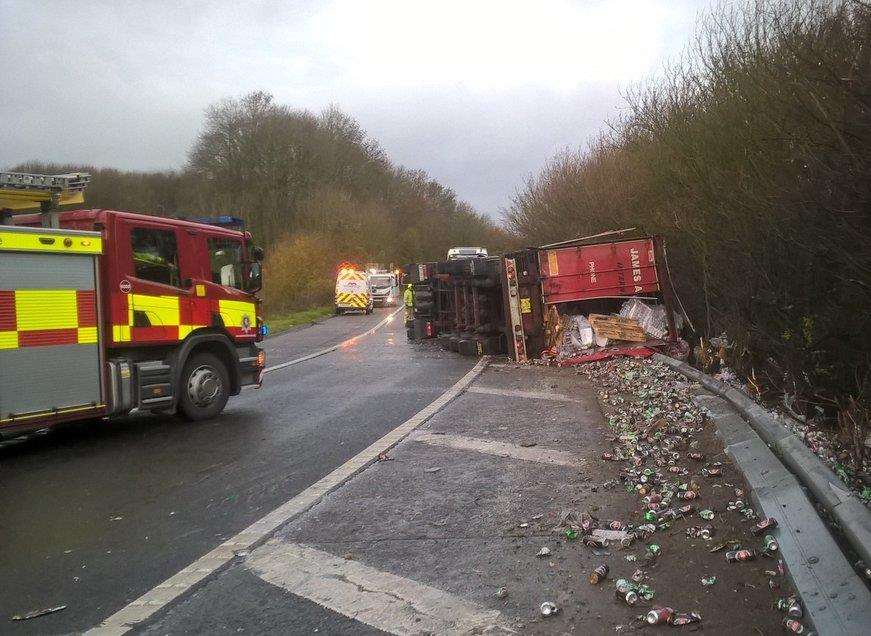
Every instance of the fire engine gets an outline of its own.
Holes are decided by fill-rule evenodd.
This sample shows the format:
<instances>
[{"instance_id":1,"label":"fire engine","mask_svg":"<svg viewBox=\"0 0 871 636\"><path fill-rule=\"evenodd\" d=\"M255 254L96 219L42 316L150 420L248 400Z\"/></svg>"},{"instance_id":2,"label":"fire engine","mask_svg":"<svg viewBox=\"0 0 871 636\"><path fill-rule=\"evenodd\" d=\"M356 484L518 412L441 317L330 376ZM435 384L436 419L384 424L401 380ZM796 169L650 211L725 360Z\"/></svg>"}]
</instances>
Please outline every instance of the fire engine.
<instances>
[{"instance_id":1,"label":"fire engine","mask_svg":"<svg viewBox=\"0 0 871 636\"><path fill-rule=\"evenodd\" d=\"M0 437L15 435L72 420L99 419L142 411L181 414L191 420L209 419L222 411L229 397L249 385L260 386L266 355L257 345L265 333L258 296L262 275L262 250L252 244L251 234L202 223L103 209L56 210L59 204L81 203L89 177L83 174L45 175L0 172L0 368Z\"/></svg>"}]
</instances>

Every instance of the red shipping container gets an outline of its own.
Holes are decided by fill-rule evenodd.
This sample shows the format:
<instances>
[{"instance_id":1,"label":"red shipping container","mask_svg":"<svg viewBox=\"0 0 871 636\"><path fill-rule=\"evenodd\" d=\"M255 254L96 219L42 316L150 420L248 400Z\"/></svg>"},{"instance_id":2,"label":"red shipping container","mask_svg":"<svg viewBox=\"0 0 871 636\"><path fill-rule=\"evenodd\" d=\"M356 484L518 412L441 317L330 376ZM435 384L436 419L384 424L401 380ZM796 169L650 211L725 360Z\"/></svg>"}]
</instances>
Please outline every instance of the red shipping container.
<instances>
[{"instance_id":1,"label":"red shipping container","mask_svg":"<svg viewBox=\"0 0 871 636\"><path fill-rule=\"evenodd\" d=\"M650 295L660 291L659 277L656 269L653 239L642 239L540 250L538 255L544 301L549 304L600 298Z\"/></svg>"}]
</instances>

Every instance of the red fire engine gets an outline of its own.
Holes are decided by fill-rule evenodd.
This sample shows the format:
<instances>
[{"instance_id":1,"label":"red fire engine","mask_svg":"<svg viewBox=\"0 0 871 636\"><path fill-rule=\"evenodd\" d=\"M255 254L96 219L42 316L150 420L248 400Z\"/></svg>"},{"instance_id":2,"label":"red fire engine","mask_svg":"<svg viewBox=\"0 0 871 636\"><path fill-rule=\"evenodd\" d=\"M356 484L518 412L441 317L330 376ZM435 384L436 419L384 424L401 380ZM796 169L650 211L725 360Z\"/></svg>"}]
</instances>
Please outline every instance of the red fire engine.
<instances>
[{"instance_id":1,"label":"red fire engine","mask_svg":"<svg viewBox=\"0 0 871 636\"><path fill-rule=\"evenodd\" d=\"M252 245L250 233L200 223L108 210L54 211L57 203L80 201L87 175L30 175L0 172L0 207L6 218L0 226L0 436L18 434L69 420L99 418L139 411L176 412L195 420L213 417L223 409L229 397L239 393L243 386L260 384L266 355L256 344L265 335L257 292L261 289L262 250ZM42 204L42 214L11 214Z\"/></svg>"}]
</instances>

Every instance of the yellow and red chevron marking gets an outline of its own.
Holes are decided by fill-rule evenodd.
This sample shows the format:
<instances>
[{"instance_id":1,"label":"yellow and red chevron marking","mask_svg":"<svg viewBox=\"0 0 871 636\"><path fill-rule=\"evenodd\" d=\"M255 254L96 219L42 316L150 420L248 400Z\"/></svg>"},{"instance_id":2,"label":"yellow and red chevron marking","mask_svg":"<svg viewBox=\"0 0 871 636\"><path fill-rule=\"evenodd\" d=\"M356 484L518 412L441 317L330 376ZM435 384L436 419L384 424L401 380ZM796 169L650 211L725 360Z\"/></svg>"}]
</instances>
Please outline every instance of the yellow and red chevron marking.
<instances>
[{"instance_id":1,"label":"yellow and red chevron marking","mask_svg":"<svg viewBox=\"0 0 871 636\"><path fill-rule=\"evenodd\" d=\"M364 294L349 293L337 292L335 298L336 305L341 306L347 306L361 308L365 308L368 303L368 296Z\"/></svg>"},{"instance_id":2,"label":"yellow and red chevron marking","mask_svg":"<svg viewBox=\"0 0 871 636\"><path fill-rule=\"evenodd\" d=\"M213 323L213 315L218 315L224 328L232 337L256 338L256 304L249 301L201 298L183 299L176 295L118 294L112 308L112 342L117 343L174 342L183 340L194 330L207 327ZM148 326L135 326L135 311L145 315Z\"/></svg>"},{"instance_id":3,"label":"yellow and red chevron marking","mask_svg":"<svg viewBox=\"0 0 871 636\"><path fill-rule=\"evenodd\" d=\"M76 344L93 344L97 342L96 297L94 290L25 290L0 290L0 349Z\"/></svg>"}]
</instances>

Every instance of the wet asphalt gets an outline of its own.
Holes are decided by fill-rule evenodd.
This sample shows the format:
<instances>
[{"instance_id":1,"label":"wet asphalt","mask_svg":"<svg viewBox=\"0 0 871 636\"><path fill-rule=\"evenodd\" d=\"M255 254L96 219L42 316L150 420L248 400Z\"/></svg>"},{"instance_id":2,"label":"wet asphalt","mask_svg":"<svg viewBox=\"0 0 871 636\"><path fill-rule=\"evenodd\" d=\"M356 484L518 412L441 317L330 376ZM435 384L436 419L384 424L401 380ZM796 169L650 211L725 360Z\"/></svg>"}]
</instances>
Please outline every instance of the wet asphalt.
<instances>
[{"instance_id":1,"label":"wet asphalt","mask_svg":"<svg viewBox=\"0 0 871 636\"><path fill-rule=\"evenodd\" d=\"M333 470L426 405L471 368L476 361L407 342L400 314L396 318L373 334L329 354L269 374L261 390L246 390L231 400L223 414L211 422L189 423L174 417L131 417L111 422L91 423L0 447L0 634L73 633L93 626ZM370 329L394 309L381 309L371 316L347 315L275 336L266 341L269 367L308 354ZM66 604L65 610L30 621L12 622L12 615ZM326 628L332 619L321 616Z\"/></svg>"}]
</instances>

